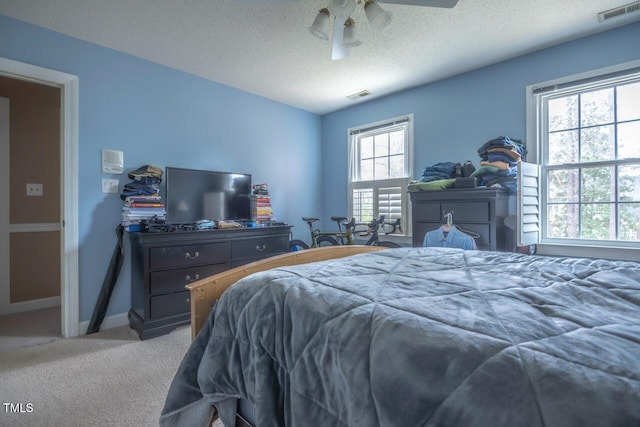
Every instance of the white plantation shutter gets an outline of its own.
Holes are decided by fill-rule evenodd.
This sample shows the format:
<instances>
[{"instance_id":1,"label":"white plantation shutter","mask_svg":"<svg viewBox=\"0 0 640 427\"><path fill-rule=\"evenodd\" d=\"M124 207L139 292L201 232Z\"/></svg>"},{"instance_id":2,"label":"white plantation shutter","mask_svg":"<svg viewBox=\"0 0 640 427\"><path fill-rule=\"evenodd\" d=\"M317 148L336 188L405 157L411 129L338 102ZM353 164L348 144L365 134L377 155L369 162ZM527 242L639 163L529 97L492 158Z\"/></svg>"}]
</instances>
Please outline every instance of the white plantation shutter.
<instances>
[{"instance_id":1,"label":"white plantation shutter","mask_svg":"<svg viewBox=\"0 0 640 427\"><path fill-rule=\"evenodd\" d=\"M540 197L539 193L540 189L539 183L540 173L540 169L539 165L525 162L518 163L517 190L517 245L521 246L537 244L540 240Z\"/></svg>"},{"instance_id":2,"label":"white plantation shutter","mask_svg":"<svg viewBox=\"0 0 640 427\"><path fill-rule=\"evenodd\" d=\"M402 217L403 206L402 199L402 192L406 191L406 187L396 186L388 187L380 188L378 192L378 209L379 215L384 215L387 220L391 221Z\"/></svg>"}]
</instances>

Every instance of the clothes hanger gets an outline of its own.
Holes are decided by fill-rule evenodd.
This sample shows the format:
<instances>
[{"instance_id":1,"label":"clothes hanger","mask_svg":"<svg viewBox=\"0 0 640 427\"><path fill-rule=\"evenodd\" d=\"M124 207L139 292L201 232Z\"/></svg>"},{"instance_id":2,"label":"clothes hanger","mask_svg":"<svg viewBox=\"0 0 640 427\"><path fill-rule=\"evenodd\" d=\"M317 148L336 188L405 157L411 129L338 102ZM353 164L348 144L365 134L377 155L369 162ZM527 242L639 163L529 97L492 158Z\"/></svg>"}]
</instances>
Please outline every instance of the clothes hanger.
<instances>
[{"instance_id":1,"label":"clothes hanger","mask_svg":"<svg viewBox=\"0 0 640 427\"><path fill-rule=\"evenodd\" d=\"M456 228L460 231L470 236L475 239L477 239L481 237L480 234L477 233L472 231L467 230L457 225Z\"/></svg>"},{"instance_id":2,"label":"clothes hanger","mask_svg":"<svg viewBox=\"0 0 640 427\"><path fill-rule=\"evenodd\" d=\"M453 224L453 214L450 212L444 214L445 223L441 227L442 231L446 233L450 231ZM454 226L460 231L466 234L475 239L480 238L480 234L472 231L467 230L463 228L458 225Z\"/></svg>"},{"instance_id":3,"label":"clothes hanger","mask_svg":"<svg viewBox=\"0 0 640 427\"><path fill-rule=\"evenodd\" d=\"M444 214L445 222L441 227L441 228L444 232L448 232L451 228L453 223L453 214L449 212Z\"/></svg>"}]
</instances>

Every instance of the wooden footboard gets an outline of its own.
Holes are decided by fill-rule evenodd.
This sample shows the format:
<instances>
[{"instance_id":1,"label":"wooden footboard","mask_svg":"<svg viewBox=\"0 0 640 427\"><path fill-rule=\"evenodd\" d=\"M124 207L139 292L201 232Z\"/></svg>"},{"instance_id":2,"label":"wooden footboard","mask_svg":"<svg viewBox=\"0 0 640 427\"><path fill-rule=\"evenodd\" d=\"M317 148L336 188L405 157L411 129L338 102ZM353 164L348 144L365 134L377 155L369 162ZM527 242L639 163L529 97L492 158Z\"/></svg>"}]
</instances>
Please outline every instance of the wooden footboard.
<instances>
[{"instance_id":1,"label":"wooden footboard","mask_svg":"<svg viewBox=\"0 0 640 427\"><path fill-rule=\"evenodd\" d=\"M228 270L205 278L186 286L190 291L192 340L197 335L206 320L213 302L219 299L223 292L233 284L242 278L253 273L278 267L301 264L343 257L362 253L388 249L387 247L351 245L324 247L292 252L268 258Z\"/></svg>"}]
</instances>

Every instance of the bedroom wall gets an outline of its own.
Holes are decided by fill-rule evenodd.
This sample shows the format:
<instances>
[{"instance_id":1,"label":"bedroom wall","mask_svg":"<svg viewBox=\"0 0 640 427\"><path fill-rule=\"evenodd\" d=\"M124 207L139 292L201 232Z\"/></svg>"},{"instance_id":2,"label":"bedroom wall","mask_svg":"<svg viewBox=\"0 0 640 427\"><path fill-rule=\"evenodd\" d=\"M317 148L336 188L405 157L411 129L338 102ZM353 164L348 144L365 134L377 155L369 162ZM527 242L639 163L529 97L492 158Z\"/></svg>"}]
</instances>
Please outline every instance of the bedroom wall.
<instances>
[{"instance_id":1,"label":"bedroom wall","mask_svg":"<svg viewBox=\"0 0 640 427\"><path fill-rule=\"evenodd\" d=\"M79 241L80 321L89 321L116 242L115 230L120 221L122 202L117 194L101 193L101 178L119 179L120 188L129 181L126 176L101 174L101 149L123 150L126 172L147 164L252 173L254 182L267 182L270 186L273 208L278 219L286 221L321 209L320 153L320 116L125 54L0 15L0 56L10 59L77 75L79 79ZM130 307L130 264L126 258L106 315L126 314ZM294 227L296 233L305 232L301 227Z\"/></svg>"},{"instance_id":2,"label":"bedroom wall","mask_svg":"<svg viewBox=\"0 0 640 427\"><path fill-rule=\"evenodd\" d=\"M472 160L477 167L480 161L476 150L489 139L503 135L525 140L525 89L528 85L639 59L640 21L629 25L544 49L490 66L361 104L322 117L322 160L326 166L322 182L324 206L322 217L347 213L347 128L354 127L414 112L414 178L419 178L425 167L441 161L459 161Z\"/></svg>"}]
</instances>

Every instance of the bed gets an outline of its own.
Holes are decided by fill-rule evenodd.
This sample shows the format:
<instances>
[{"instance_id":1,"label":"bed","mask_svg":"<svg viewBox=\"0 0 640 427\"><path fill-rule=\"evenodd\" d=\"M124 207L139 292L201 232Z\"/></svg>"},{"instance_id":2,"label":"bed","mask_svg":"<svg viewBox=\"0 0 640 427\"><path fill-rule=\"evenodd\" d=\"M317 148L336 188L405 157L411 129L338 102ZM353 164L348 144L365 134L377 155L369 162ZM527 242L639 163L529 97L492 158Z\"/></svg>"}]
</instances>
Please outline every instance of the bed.
<instances>
[{"instance_id":1,"label":"bed","mask_svg":"<svg viewBox=\"0 0 640 427\"><path fill-rule=\"evenodd\" d=\"M160 420L162 426L208 426L215 409L226 427L236 425L238 408L249 406L255 426L636 426L640 425L640 263L440 248L385 248L333 247L288 254L225 272L191 285L193 342L171 384Z\"/></svg>"}]
</instances>

